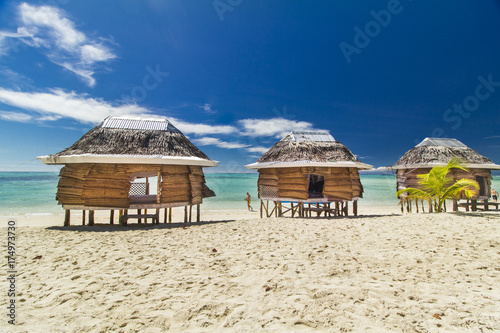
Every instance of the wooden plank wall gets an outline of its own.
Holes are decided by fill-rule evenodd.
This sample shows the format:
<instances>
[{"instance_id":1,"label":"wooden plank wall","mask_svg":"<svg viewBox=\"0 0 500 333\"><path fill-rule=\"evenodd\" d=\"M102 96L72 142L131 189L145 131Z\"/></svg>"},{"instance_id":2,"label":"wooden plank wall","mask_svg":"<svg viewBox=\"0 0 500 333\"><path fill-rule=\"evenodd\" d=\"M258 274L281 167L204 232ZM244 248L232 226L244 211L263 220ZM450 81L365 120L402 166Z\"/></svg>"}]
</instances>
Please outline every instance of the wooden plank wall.
<instances>
[{"instance_id":1,"label":"wooden plank wall","mask_svg":"<svg viewBox=\"0 0 500 333\"><path fill-rule=\"evenodd\" d=\"M160 194L159 203L168 203L187 202L191 204L202 203L202 190L205 179L201 167L193 167L178 165L147 165L125 164L68 164L61 169L56 200L63 205L76 205L100 207L128 208L130 204L129 193L131 176L138 173L154 173L161 176L162 181L159 187Z\"/></svg>"},{"instance_id":2,"label":"wooden plank wall","mask_svg":"<svg viewBox=\"0 0 500 333\"><path fill-rule=\"evenodd\" d=\"M323 192L324 195L332 199L351 200L355 197L362 197L363 189L360 181L358 169L354 168L340 168L318 167L299 167L293 168L260 169L258 183L260 197L263 190L269 191L275 188L279 197L286 198L291 198L304 200L309 198L308 188L309 186L309 174L313 174L323 176L325 181Z\"/></svg>"},{"instance_id":3,"label":"wooden plank wall","mask_svg":"<svg viewBox=\"0 0 500 333\"><path fill-rule=\"evenodd\" d=\"M357 168L330 168L330 174L324 175L325 183L323 193L329 198L336 199L351 200L355 197L362 197L363 193L363 188L360 181L359 173Z\"/></svg>"},{"instance_id":4,"label":"wooden plank wall","mask_svg":"<svg viewBox=\"0 0 500 333\"><path fill-rule=\"evenodd\" d=\"M180 165L176 166L172 165L162 165L161 170L162 181L161 186L161 194L160 203L191 202L191 191L189 177L189 167Z\"/></svg>"},{"instance_id":5,"label":"wooden plank wall","mask_svg":"<svg viewBox=\"0 0 500 333\"><path fill-rule=\"evenodd\" d=\"M302 172L301 168L297 167L298 168L284 168L278 169L278 196L284 198L308 199L309 197L308 189L309 181L308 176Z\"/></svg>"}]
</instances>

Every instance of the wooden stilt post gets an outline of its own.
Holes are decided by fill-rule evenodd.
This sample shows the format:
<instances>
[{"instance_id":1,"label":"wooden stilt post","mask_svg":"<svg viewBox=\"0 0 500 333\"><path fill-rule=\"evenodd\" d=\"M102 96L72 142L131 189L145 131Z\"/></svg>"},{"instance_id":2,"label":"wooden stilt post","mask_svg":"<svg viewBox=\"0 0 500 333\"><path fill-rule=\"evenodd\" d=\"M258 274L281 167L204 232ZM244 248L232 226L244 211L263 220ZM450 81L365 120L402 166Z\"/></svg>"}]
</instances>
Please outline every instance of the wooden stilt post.
<instances>
[{"instance_id":1,"label":"wooden stilt post","mask_svg":"<svg viewBox=\"0 0 500 333\"><path fill-rule=\"evenodd\" d=\"M467 204L469 204L469 199L467 199L466 211L468 212L470 209L469 207L471 207Z\"/></svg>"},{"instance_id":2,"label":"wooden stilt post","mask_svg":"<svg viewBox=\"0 0 500 333\"><path fill-rule=\"evenodd\" d=\"M445 213L447 211L446 206L446 201L445 199L443 203L444 211Z\"/></svg>"},{"instance_id":3,"label":"wooden stilt post","mask_svg":"<svg viewBox=\"0 0 500 333\"><path fill-rule=\"evenodd\" d=\"M260 203L260 217L262 220L263 216L263 201L261 198Z\"/></svg>"},{"instance_id":4,"label":"wooden stilt post","mask_svg":"<svg viewBox=\"0 0 500 333\"><path fill-rule=\"evenodd\" d=\"M95 211L94 210L90 210L89 213L89 226L93 226L94 225L94 221L95 215L94 216Z\"/></svg>"},{"instance_id":5,"label":"wooden stilt post","mask_svg":"<svg viewBox=\"0 0 500 333\"><path fill-rule=\"evenodd\" d=\"M193 222L192 221L192 205L189 205L189 223Z\"/></svg>"},{"instance_id":6,"label":"wooden stilt post","mask_svg":"<svg viewBox=\"0 0 500 333\"><path fill-rule=\"evenodd\" d=\"M110 224L114 224L114 210L111 210L110 213Z\"/></svg>"},{"instance_id":7,"label":"wooden stilt post","mask_svg":"<svg viewBox=\"0 0 500 333\"><path fill-rule=\"evenodd\" d=\"M156 214L156 219L155 224L159 224L159 214L160 210L158 209L156 209L155 216Z\"/></svg>"},{"instance_id":8,"label":"wooden stilt post","mask_svg":"<svg viewBox=\"0 0 500 333\"><path fill-rule=\"evenodd\" d=\"M188 219L188 210L187 206L185 206L184 211L184 223L187 223Z\"/></svg>"},{"instance_id":9,"label":"wooden stilt post","mask_svg":"<svg viewBox=\"0 0 500 333\"><path fill-rule=\"evenodd\" d=\"M489 208L487 204L485 205L484 206L484 210L487 211L489 210ZM487 199L482 201L485 203L489 202L488 201Z\"/></svg>"},{"instance_id":10,"label":"wooden stilt post","mask_svg":"<svg viewBox=\"0 0 500 333\"><path fill-rule=\"evenodd\" d=\"M429 201L429 213L432 213L433 212L432 203L433 202Z\"/></svg>"},{"instance_id":11,"label":"wooden stilt post","mask_svg":"<svg viewBox=\"0 0 500 333\"><path fill-rule=\"evenodd\" d=\"M348 201L346 201L345 204L345 216L348 216Z\"/></svg>"},{"instance_id":12,"label":"wooden stilt post","mask_svg":"<svg viewBox=\"0 0 500 333\"><path fill-rule=\"evenodd\" d=\"M356 216L358 215L358 201L356 200L354 201L353 202L353 215Z\"/></svg>"},{"instance_id":13,"label":"wooden stilt post","mask_svg":"<svg viewBox=\"0 0 500 333\"><path fill-rule=\"evenodd\" d=\"M424 205L424 201L422 200L421 199L421 204L422 212L425 213Z\"/></svg>"},{"instance_id":14,"label":"wooden stilt post","mask_svg":"<svg viewBox=\"0 0 500 333\"><path fill-rule=\"evenodd\" d=\"M64 226L70 226L70 210L68 209L64 211L66 212L65 213Z\"/></svg>"},{"instance_id":15,"label":"wooden stilt post","mask_svg":"<svg viewBox=\"0 0 500 333\"><path fill-rule=\"evenodd\" d=\"M167 218L168 212L168 208L165 208L164 211L164 223L167 223L168 217Z\"/></svg>"},{"instance_id":16,"label":"wooden stilt post","mask_svg":"<svg viewBox=\"0 0 500 333\"><path fill-rule=\"evenodd\" d=\"M200 204L197 204L197 217L196 222L200 222Z\"/></svg>"},{"instance_id":17,"label":"wooden stilt post","mask_svg":"<svg viewBox=\"0 0 500 333\"><path fill-rule=\"evenodd\" d=\"M169 209L168 218L168 223L172 223L172 207L167 208Z\"/></svg>"},{"instance_id":18,"label":"wooden stilt post","mask_svg":"<svg viewBox=\"0 0 500 333\"><path fill-rule=\"evenodd\" d=\"M86 215L86 211L84 209L82 212L82 225L83 225L87 224L85 222Z\"/></svg>"},{"instance_id":19,"label":"wooden stilt post","mask_svg":"<svg viewBox=\"0 0 500 333\"><path fill-rule=\"evenodd\" d=\"M458 211L458 202L457 200L453 200L453 211L456 212Z\"/></svg>"},{"instance_id":20,"label":"wooden stilt post","mask_svg":"<svg viewBox=\"0 0 500 333\"><path fill-rule=\"evenodd\" d=\"M142 210L141 209L137 209L137 214L140 215L141 215ZM138 224L141 224L142 223L142 219L140 218L138 218ZM145 220L145 223L147 223L147 220Z\"/></svg>"}]
</instances>

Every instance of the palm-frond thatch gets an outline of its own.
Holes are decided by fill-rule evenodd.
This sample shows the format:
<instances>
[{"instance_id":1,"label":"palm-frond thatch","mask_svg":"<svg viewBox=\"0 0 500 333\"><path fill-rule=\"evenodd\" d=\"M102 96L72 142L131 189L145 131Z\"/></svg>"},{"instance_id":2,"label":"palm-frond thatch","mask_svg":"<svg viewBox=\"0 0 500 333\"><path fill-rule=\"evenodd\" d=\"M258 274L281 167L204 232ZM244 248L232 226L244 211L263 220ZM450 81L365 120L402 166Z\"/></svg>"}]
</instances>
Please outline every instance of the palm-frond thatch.
<instances>
[{"instance_id":1,"label":"palm-frond thatch","mask_svg":"<svg viewBox=\"0 0 500 333\"><path fill-rule=\"evenodd\" d=\"M426 138L419 144L404 154L391 168L395 169L413 167L423 167L427 166L431 167L437 165L445 165L453 158L458 158L468 165L469 167L482 168L488 168L495 169L499 167L486 157L481 155L461 142L455 139L433 138Z\"/></svg>"},{"instance_id":2,"label":"palm-frond thatch","mask_svg":"<svg viewBox=\"0 0 500 333\"><path fill-rule=\"evenodd\" d=\"M353 167L366 168L372 167L363 163L345 146L334 138L327 132L301 132L295 131L290 133L268 150L253 166L269 164L309 163L323 163L333 167L335 163L344 162L351 164Z\"/></svg>"}]
</instances>

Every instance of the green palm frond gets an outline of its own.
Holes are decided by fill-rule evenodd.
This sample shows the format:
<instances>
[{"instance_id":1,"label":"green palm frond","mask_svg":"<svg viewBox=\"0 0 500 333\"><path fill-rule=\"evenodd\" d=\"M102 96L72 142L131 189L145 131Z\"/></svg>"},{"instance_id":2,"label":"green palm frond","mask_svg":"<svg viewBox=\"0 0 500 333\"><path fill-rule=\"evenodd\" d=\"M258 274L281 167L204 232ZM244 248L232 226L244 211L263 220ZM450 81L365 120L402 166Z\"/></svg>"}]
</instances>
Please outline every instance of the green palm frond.
<instances>
[{"instance_id":1,"label":"green palm frond","mask_svg":"<svg viewBox=\"0 0 500 333\"><path fill-rule=\"evenodd\" d=\"M435 211L440 212L442 211L445 200L450 199L458 199L462 193L468 198L474 197L480 185L474 180L468 179L461 179L455 182L452 177L447 175L451 169L459 169L467 172L469 169L465 166L464 162L457 158L452 158L446 166L436 166L431 169L429 173L417 175L419 184L421 189L409 188L401 190L396 193L398 197L405 193L408 199L427 200L434 206Z\"/></svg>"}]
</instances>

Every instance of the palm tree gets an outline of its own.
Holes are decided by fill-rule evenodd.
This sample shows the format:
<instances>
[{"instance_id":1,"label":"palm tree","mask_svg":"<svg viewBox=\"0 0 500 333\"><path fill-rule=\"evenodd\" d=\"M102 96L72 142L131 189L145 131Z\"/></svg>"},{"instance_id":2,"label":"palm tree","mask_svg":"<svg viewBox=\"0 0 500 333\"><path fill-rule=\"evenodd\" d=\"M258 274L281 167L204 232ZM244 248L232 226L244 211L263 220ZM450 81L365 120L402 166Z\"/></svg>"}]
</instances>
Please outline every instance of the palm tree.
<instances>
[{"instance_id":1,"label":"palm tree","mask_svg":"<svg viewBox=\"0 0 500 333\"><path fill-rule=\"evenodd\" d=\"M467 198L471 198L477 193L474 191L479 189L479 184L474 180L464 178L453 183L453 177L447 175L452 168L456 168L465 171L469 170L459 158L452 158L446 166L436 166L431 169L429 173L418 175L420 188L422 189L413 188L409 188L397 191L396 195L399 196L404 193L408 194L408 199L423 200L427 200L433 207L435 212L442 212L444 203L446 199L459 200L462 191Z\"/></svg>"}]
</instances>

